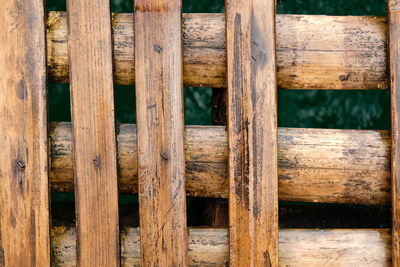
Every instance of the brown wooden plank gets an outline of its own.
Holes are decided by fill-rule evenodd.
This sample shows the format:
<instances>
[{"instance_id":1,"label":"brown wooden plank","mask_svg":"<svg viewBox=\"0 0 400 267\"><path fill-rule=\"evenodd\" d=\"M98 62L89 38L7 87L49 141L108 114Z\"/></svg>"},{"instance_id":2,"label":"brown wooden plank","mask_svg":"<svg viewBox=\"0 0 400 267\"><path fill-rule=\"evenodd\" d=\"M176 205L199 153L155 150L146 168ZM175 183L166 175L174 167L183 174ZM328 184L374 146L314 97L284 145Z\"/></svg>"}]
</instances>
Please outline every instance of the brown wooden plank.
<instances>
[{"instance_id":1,"label":"brown wooden plank","mask_svg":"<svg viewBox=\"0 0 400 267\"><path fill-rule=\"evenodd\" d=\"M1 72L0 83L0 136L1 143L0 158L2 165L0 171L0 222L1 226L0 243L0 266L50 266L50 232L49 209L47 119L46 57L44 4L42 0L11 0L2 2L0 10L0 68Z\"/></svg>"},{"instance_id":2,"label":"brown wooden plank","mask_svg":"<svg viewBox=\"0 0 400 267\"><path fill-rule=\"evenodd\" d=\"M399 40L400 36L400 0L388 0L388 14L389 36L389 54L391 90L391 101L392 139L392 152L391 157L392 175L392 179L391 183L392 187L392 242L393 264L395 267L400 266L400 153L400 142L399 138L400 120L400 44Z\"/></svg>"},{"instance_id":3,"label":"brown wooden plank","mask_svg":"<svg viewBox=\"0 0 400 267\"><path fill-rule=\"evenodd\" d=\"M387 28L386 17L356 16L287 15L276 15L277 69L277 80L280 88L299 89L388 89L387 60ZM183 19L184 67L184 84L191 86L219 87L226 88L225 24L223 14L184 14ZM115 69L115 82L121 84L134 84L134 63L133 24L132 14L113 14ZM65 14L50 12L48 22L48 60L50 75L56 82L68 82L68 58L66 46L67 25Z\"/></svg>"},{"instance_id":4,"label":"brown wooden plank","mask_svg":"<svg viewBox=\"0 0 400 267\"><path fill-rule=\"evenodd\" d=\"M227 0L226 4L227 48L228 117L228 137L229 155L228 159L229 183L229 212L230 264L234 266L278 266L278 220L277 127L277 94L275 44L275 0Z\"/></svg>"},{"instance_id":5,"label":"brown wooden plank","mask_svg":"<svg viewBox=\"0 0 400 267\"><path fill-rule=\"evenodd\" d=\"M317 267L324 266L391 266L391 252L390 231L386 229L367 229L363 230L347 229L334 230L295 229L284 229L279 231L279 266L313 266ZM226 229L208 229L190 228L188 238L188 266L227 266L228 260L228 237ZM53 231L53 244L55 252L55 261L61 266L75 266L75 229L67 227L55 227ZM140 266L140 248L139 229L126 227L121 234L122 266Z\"/></svg>"},{"instance_id":6,"label":"brown wooden plank","mask_svg":"<svg viewBox=\"0 0 400 267\"><path fill-rule=\"evenodd\" d=\"M279 128L278 143L278 159L279 199L285 201L297 201L331 203L368 204L389 204L391 187L390 176L390 137L388 131L366 130L303 129ZM227 160L228 155L226 127L208 126L187 126L185 139L186 175L186 192L188 196L223 198L228 198ZM51 171L50 175L52 190L59 192L73 192L72 150L71 131L69 123L52 123L50 129L51 151ZM118 149L119 187L120 191L126 193L137 193L137 159L136 126L130 124L118 125Z\"/></svg>"},{"instance_id":7,"label":"brown wooden plank","mask_svg":"<svg viewBox=\"0 0 400 267\"><path fill-rule=\"evenodd\" d=\"M73 141L77 223L78 233L78 266L119 266L118 194L117 181L116 144L114 111L113 72L112 59L111 24L109 0L68 0L68 9L70 34L68 42L69 46L71 93L71 106L73 131Z\"/></svg>"},{"instance_id":8,"label":"brown wooden plank","mask_svg":"<svg viewBox=\"0 0 400 267\"><path fill-rule=\"evenodd\" d=\"M182 74L182 55L181 0L135 0L134 4L135 14L135 65L137 77L136 82L136 96L138 135L137 139L138 147L138 169L141 236L142 262L143 266L185 266L187 261L186 205L185 192L185 165L184 142L183 99Z\"/></svg>"}]
</instances>

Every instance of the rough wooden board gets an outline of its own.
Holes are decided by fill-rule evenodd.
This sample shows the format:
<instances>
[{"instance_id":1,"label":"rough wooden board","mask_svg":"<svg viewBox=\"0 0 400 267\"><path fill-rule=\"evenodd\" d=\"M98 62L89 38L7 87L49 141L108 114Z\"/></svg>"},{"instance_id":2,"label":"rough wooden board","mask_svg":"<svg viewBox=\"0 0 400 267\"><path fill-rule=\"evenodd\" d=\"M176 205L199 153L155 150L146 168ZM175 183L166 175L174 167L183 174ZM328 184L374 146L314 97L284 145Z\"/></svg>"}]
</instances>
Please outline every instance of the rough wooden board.
<instances>
[{"instance_id":1,"label":"rough wooden board","mask_svg":"<svg viewBox=\"0 0 400 267\"><path fill-rule=\"evenodd\" d=\"M185 169L183 101L182 66L182 55L181 0L134 0L135 19L135 52L136 88L137 126L139 198L142 262L143 266L186 266L187 260L187 240L185 178Z\"/></svg>"},{"instance_id":2,"label":"rough wooden board","mask_svg":"<svg viewBox=\"0 0 400 267\"><path fill-rule=\"evenodd\" d=\"M362 130L303 129L279 128L278 143L279 200L331 203L368 204L389 204L391 187L390 178L390 138L387 131ZM185 150L186 160L186 190L188 196L227 198L228 194L227 165L228 150L227 145L227 135L224 127L212 126L187 126ZM51 151L51 185L53 191L64 192L73 192L71 128L69 123L52 123L50 129ZM131 124L125 124L117 126L118 136L118 153L119 187L120 191L126 193L137 193L137 165L136 126Z\"/></svg>"},{"instance_id":3,"label":"rough wooden board","mask_svg":"<svg viewBox=\"0 0 400 267\"><path fill-rule=\"evenodd\" d=\"M67 0L70 32L68 44L71 69L70 75L73 146L73 155L75 182L75 190L78 237L78 266L119 266L118 190L117 185L117 160L114 109L113 74L111 32L111 14L108 0Z\"/></svg>"},{"instance_id":4,"label":"rough wooden board","mask_svg":"<svg viewBox=\"0 0 400 267\"><path fill-rule=\"evenodd\" d=\"M43 0L10 0L3 1L0 11L0 68L1 72L0 83L0 137L1 143L0 160L2 164L0 171L0 222L1 226L0 261L0 266L50 266L50 232L49 209L48 167L47 114L46 59L45 18Z\"/></svg>"},{"instance_id":5,"label":"rough wooden board","mask_svg":"<svg viewBox=\"0 0 400 267\"><path fill-rule=\"evenodd\" d=\"M309 266L313 267L328 266L390 266L391 257L390 231L386 229L340 230L308 230L298 229L294 230L284 229L279 231L279 266ZM228 262L228 238L226 229L210 229L190 228L188 238L188 260L189 266L225 266ZM59 266L75 266L75 229L66 227L55 227L53 233L54 259ZM124 228L121 234L122 266L140 266L139 228Z\"/></svg>"},{"instance_id":6,"label":"rough wooden board","mask_svg":"<svg viewBox=\"0 0 400 267\"><path fill-rule=\"evenodd\" d=\"M228 162L229 188L229 239L230 255L229 259L232 266L254 267L261 266L274 267L278 266L278 168L277 139L278 135L277 114L277 94L275 36L275 0L226 0L225 5L227 40L227 70L228 112L227 117L228 127L228 145L229 149Z\"/></svg>"},{"instance_id":7,"label":"rough wooden board","mask_svg":"<svg viewBox=\"0 0 400 267\"><path fill-rule=\"evenodd\" d=\"M388 14L389 34L390 70L391 92L391 109L392 131L392 152L391 156L392 176L392 181L391 185L392 191L392 231L393 265L394 267L400 266L400 139L399 141L400 120L400 44L399 40L400 36L400 0L388 0Z\"/></svg>"},{"instance_id":8,"label":"rough wooden board","mask_svg":"<svg viewBox=\"0 0 400 267\"><path fill-rule=\"evenodd\" d=\"M387 68L387 29L386 18L380 17L356 16L287 15L277 15L276 25L277 31L277 77L279 87L291 89L388 89ZM223 14L183 14L184 72L183 79L185 85L226 88L225 23ZM119 84L134 84L134 63L133 24L132 14L113 14L115 69L115 82ZM48 60L50 77L57 82L68 82L68 64L66 39L67 33L67 26L65 13L59 12L50 12L47 23L48 27Z\"/></svg>"}]
</instances>

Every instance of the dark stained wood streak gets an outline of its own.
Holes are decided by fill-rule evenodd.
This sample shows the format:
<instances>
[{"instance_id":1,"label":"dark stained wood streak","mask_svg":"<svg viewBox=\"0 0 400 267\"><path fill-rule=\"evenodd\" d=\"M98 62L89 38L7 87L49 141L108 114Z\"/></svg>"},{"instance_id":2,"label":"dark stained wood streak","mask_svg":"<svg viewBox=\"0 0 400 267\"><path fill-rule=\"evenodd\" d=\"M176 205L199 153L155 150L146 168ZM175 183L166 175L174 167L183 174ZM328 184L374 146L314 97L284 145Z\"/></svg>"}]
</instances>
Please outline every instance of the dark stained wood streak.
<instances>
[{"instance_id":1,"label":"dark stained wood streak","mask_svg":"<svg viewBox=\"0 0 400 267\"><path fill-rule=\"evenodd\" d=\"M2 2L0 13L0 68L1 72L0 81L0 163L0 221L1 227L0 240L0 266L50 266L50 235L48 169L47 112L46 63L45 13L43 0L10 0Z\"/></svg>"},{"instance_id":2,"label":"dark stained wood streak","mask_svg":"<svg viewBox=\"0 0 400 267\"><path fill-rule=\"evenodd\" d=\"M247 1L233 0L226 0L227 61L228 109L229 183L230 260L231 266L278 266L278 179L277 168L278 164L277 129L277 91L275 45L275 0L251 0Z\"/></svg>"},{"instance_id":3,"label":"dark stained wood streak","mask_svg":"<svg viewBox=\"0 0 400 267\"><path fill-rule=\"evenodd\" d=\"M75 181L78 249L77 254L77 262L79 266L120 266L119 250L118 203L117 156L114 111L114 100L111 25L111 14L108 0L68 0L69 29L69 38L68 42L70 66L72 128L73 138L73 157Z\"/></svg>"},{"instance_id":4,"label":"dark stained wood streak","mask_svg":"<svg viewBox=\"0 0 400 267\"><path fill-rule=\"evenodd\" d=\"M400 0L388 0L388 14L389 36L389 58L391 90L391 109L392 131L392 155L391 159L392 175L392 251L393 256L392 260L393 266L397 267L400 266L400 132L400 58Z\"/></svg>"},{"instance_id":5,"label":"dark stained wood streak","mask_svg":"<svg viewBox=\"0 0 400 267\"><path fill-rule=\"evenodd\" d=\"M181 0L134 0L135 14L135 59L136 81L137 127L139 198L139 207L140 213L142 266L187 266L187 235L185 185L185 167L183 106L182 57L182 37Z\"/></svg>"}]
</instances>

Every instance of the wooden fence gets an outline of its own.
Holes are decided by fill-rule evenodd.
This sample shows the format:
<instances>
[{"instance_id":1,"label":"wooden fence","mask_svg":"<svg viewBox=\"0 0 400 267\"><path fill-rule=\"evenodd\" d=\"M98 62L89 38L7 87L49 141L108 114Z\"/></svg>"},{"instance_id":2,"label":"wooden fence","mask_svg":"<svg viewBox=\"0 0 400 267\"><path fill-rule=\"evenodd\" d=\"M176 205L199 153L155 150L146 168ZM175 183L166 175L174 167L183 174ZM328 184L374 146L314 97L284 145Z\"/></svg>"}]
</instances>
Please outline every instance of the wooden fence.
<instances>
[{"instance_id":1,"label":"wooden fence","mask_svg":"<svg viewBox=\"0 0 400 267\"><path fill-rule=\"evenodd\" d=\"M181 14L181 0L135 0L133 14L111 14L108 0L67 0L67 12L45 12L43 0L9 0L3 2L0 11L0 158L1 228L0 262L2 266L188 266L388 266L400 266L400 153L399 129L400 91L400 0L388 0L388 18L347 16L275 15L275 0L226 0L226 14ZM290 129L277 127L277 87L289 89L374 89L391 90L392 132L371 130ZM393 204L393 229L325 230L278 229L278 199L289 201L360 204ZM183 126L183 85L226 88L227 126ZM229 198L229 229L210 229L188 228L186 220L186 196ZM70 83L72 123L49 123L47 119L47 81ZM136 85L137 126L125 124L115 127L113 84ZM76 227L51 225L49 191L58 192L75 192ZM119 227L118 193L137 193L139 197L140 228Z\"/></svg>"}]
</instances>

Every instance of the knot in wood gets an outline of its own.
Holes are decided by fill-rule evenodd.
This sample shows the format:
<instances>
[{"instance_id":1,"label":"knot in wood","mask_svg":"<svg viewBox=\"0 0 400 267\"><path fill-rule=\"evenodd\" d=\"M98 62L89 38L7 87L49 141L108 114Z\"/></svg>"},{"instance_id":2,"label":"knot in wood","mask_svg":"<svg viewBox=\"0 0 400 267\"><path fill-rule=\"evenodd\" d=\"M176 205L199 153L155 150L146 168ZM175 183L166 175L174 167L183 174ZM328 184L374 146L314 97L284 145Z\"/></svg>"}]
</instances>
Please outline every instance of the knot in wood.
<instances>
[{"instance_id":1,"label":"knot in wood","mask_svg":"<svg viewBox=\"0 0 400 267\"><path fill-rule=\"evenodd\" d=\"M25 161L19 160L17 160L17 165L20 169L21 170L25 170L26 166L24 162Z\"/></svg>"},{"instance_id":2,"label":"knot in wood","mask_svg":"<svg viewBox=\"0 0 400 267\"><path fill-rule=\"evenodd\" d=\"M163 153L160 153L161 158L166 161L168 160L168 157L166 153L162 152Z\"/></svg>"},{"instance_id":3,"label":"knot in wood","mask_svg":"<svg viewBox=\"0 0 400 267\"><path fill-rule=\"evenodd\" d=\"M100 160L98 156L97 156L93 159L93 163L96 168L99 168L100 166Z\"/></svg>"},{"instance_id":4,"label":"knot in wood","mask_svg":"<svg viewBox=\"0 0 400 267\"><path fill-rule=\"evenodd\" d=\"M157 44L154 44L153 46L154 50L158 53L162 53L163 50L161 46Z\"/></svg>"}]
</instances>

